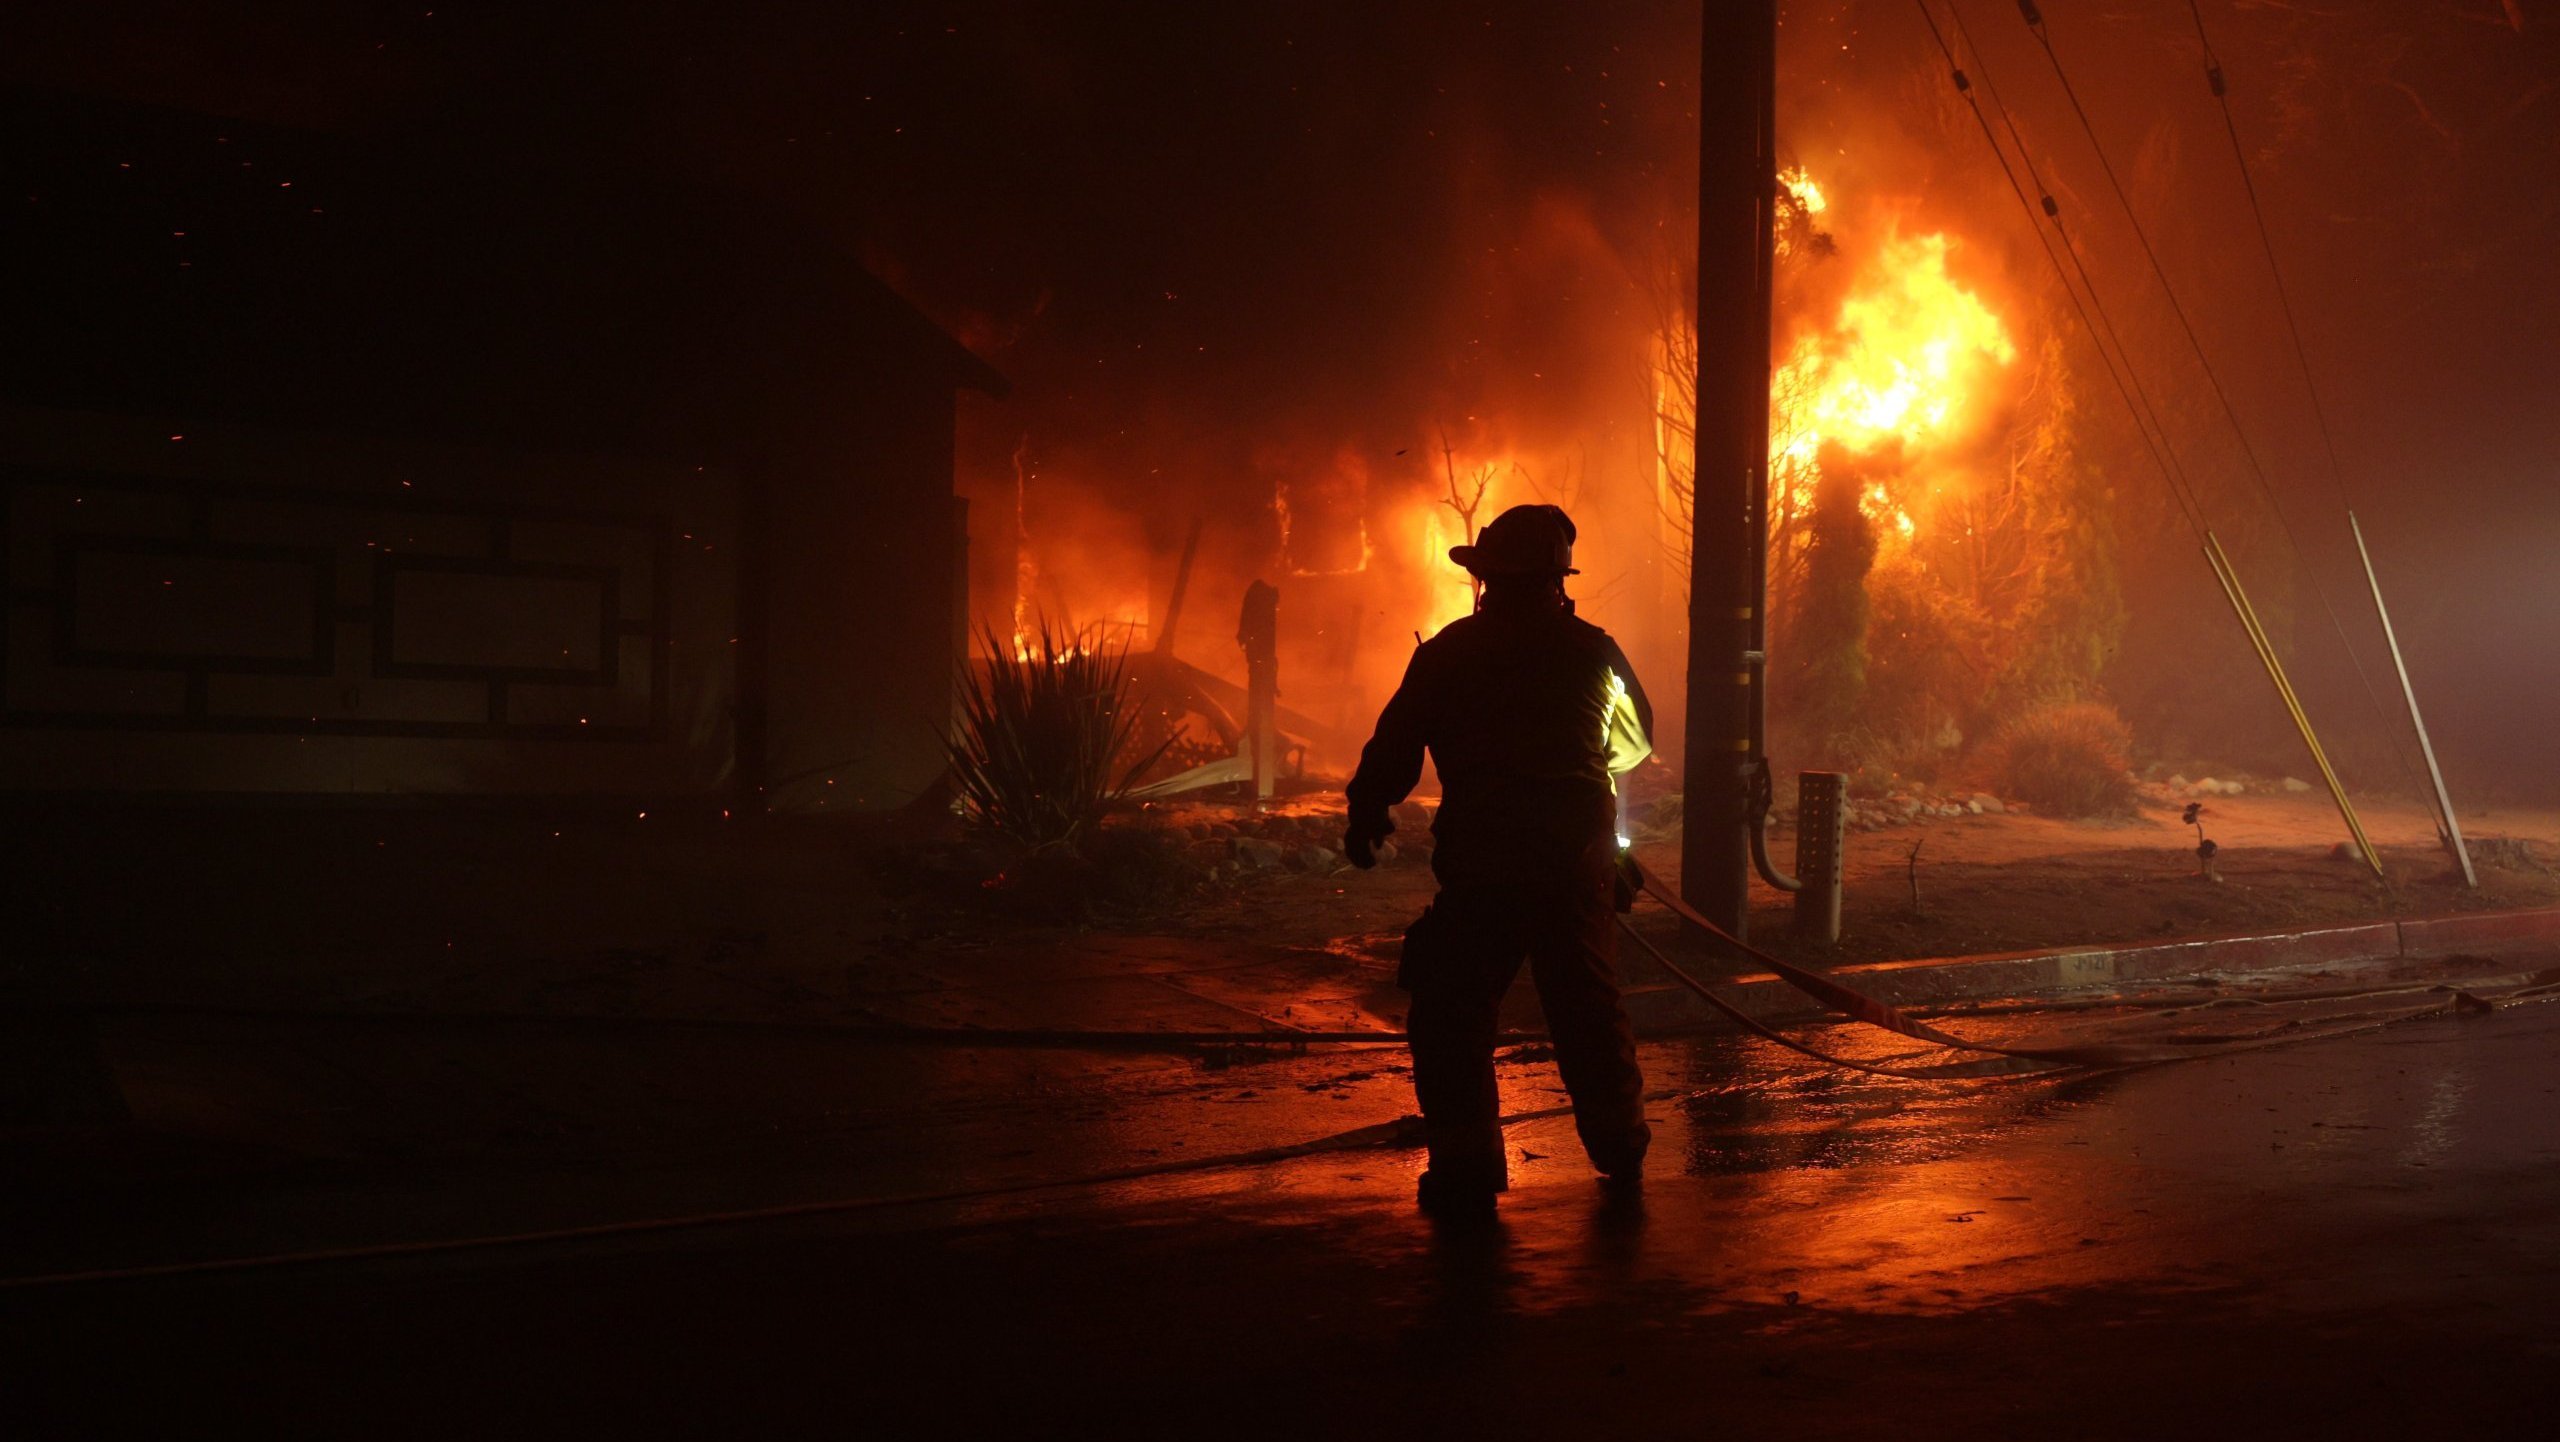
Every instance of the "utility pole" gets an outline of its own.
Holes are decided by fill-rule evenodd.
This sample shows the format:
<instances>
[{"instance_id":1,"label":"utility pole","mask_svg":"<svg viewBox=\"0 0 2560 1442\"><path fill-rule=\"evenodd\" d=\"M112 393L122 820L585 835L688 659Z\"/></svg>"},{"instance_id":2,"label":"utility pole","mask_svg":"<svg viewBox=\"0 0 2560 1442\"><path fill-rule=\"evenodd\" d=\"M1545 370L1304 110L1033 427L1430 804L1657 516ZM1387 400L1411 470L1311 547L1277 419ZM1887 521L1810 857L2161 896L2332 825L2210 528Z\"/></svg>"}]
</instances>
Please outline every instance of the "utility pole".
<instances>
[{"instance_id":1,"label":"utility pole","mask_svg":"<svg viewBox=\"0 0 2560 1442\"><path fill-rule=\"evenodd\" d=\"M1776 22L1776 0L1703 0L1702 9L1695 420L1681 892L1696 910L1740 938L1747 928L1752 794L1760 690L1769 402Z\"/></svg>"}]
</instances>

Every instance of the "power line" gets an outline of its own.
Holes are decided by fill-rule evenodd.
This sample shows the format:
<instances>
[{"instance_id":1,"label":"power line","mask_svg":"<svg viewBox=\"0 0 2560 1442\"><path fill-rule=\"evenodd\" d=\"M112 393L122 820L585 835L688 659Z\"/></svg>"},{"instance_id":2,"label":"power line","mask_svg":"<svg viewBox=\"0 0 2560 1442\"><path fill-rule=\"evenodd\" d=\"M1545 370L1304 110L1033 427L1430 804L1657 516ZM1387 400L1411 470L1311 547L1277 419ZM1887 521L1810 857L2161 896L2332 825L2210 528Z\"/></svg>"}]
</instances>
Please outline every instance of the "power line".
<instances>
[{"instance_id":1,"label":"power line","mask_svg":"<svg viewBox=\"0 0 2560 1442\"><path fill-rule=\"evenodd\" d=\"M2207 355L2196 330L2138 216L2051 41L2049 31L2035 0L2019 0L2019 9L2043 51L2116 199L2127 217L2131 229L2208 384L2231 427L2250 472L2267 497L2280 526L2299 552L2289 521L2228 394Z\"/></svg>"},{"instance_id":2,"label":"power line","mask_svg":"<svg viewBox=\"0 0 2560 1442\"><path fill-rule=\"evenodd\" d=\"M2174 490L2183 490L2181 501L2188 511L2199 540L2207 527L2204 522L2201 496L2178 456L2168 428L2133 362L2132 353L2119 334L2072 234L2062 220L2060 205L2036 168L2030 151L2014 119L2014 114L2002 99L1987 57L1971 35L1960 8L1950 0L1949 10L1965 49L1970 54L1994 109L1999 112L2002 125L2018 154L2019 162L2037 192L2037 206L2030 209L2031 225L2037 208L2051 225L2060 242L2061 254L2068 257L2104 333L2105 343L2114 345L2130 383L2129 405L2137 401L2135 420L2139 431L2147 419L2150 430L2157 433L2157 453L2165 458L2164 469L2171 478ZM1999 152L1997 141L1992 141L1995 153ZM1943 36L1939 36L1941 48L1945 49ZM1979 118L1979 104L1974 107ZM2053 247L2047 246L2049 257Z\"/></svg>"},{"instance_id":3,"label":"power line","mask_svg":"<svg viewBox=\"0 0 2560 1442\"><path fill-rule=\"evenodd\" d=\"M2155 438L2152 427L2157 421L2127 352L2121 358L2109 348L2111 341L2121 350L2112 322L2093 319L2092 308L2103 318L2103 303L2065 235L2061 254L2037 221L2038 211L2060 231L2059 206L2033 171L2032 162L2021 147L2021 159L2034 179L2037 198L2032 201L1974 94L1972 84L1926 0L1914 0L1948 65L1952 83L1968 105L2012 190L2030 220L2030 226L2125 405L2138 433L2189 525L2200 541L2207 529L2164 432ZM2062 256L2068 253L2089 293L2085 301Z\"/></svg>"},{"instance_id":4,"label":"power line","mask_svg":"<svg viewBox=\"0 0 2560 1442\"><path fill-rule=\"evenodd\" d=\"M2093 324L2067 274L2061 277L2136 421L2136 425L2182 507L2219 582L2247 632L2368 864L2382 877L2382 864L2358 817L2216 537L2201 524L2201 506L2187 493L2170 436L2140 382L2139 371L2106 314L2094 280L2060 220L2059 206L2034 169L2031 154L2011 112L2000 99L1987 62L1966 26L1957 0L1947 2L1972 57L1983 70L1986 87L2038 191L2043 213L2052 222L2105 328ZM1972 88L1926 1L1919 0L1925 23L1949 65L1956 88L1965 97L2019 200L2026 205L2024 190L1972 92ZM2060 276L2062 266L2052 243L2043 246ZM2122 364L2122 376L2116 367L2119 356L2109 353L2106 342L2113 339ZM2031 226L2043 241L2043 228L2033 224L2035 207L2029 206ZM2159 433L2156 445L2145 418Z\"/></svg>"},{"instance_id":5,"label":"power line","mask_svg":"<svg viewBox=\"0 0 2560 1442\"><path fill-rule=\"evenodd\" d=\"M2354 533L2359 554L2370 568L2360 529L2355 526L2353 504L2324 403L2283 274L2245 148L2239 136L2223 69L2196 0L2187 0L2203 55L2208 88L2217 102L2292 349L2323 446L2330 478ZM2409 693L2410 721L2435 782L2432 788L2424 788L2444 837L2454 844L2467 876L2471 863L2459 847L2459 831L2416 706L2414 693ZM2374 597L2375 613L2406 686L2406 676L2376 582ZM2411 769L2399 747L2394 726L2394 749L2405 772Z\"/></svg>"},{"instance_id":6,"label":"power line","mask_svg":"<svg viewBox=\"0 0 2560 1442\"><path fill-rule=\"evenodd\" d=\"M2373 681L2305 551L2229 397L2123 185L2054 46L2047 23L2035 0L2017 0L2019 12L2045 55L2068 102L2197 361L2238 442L2249 471L2268 502L2279 529L2338 638L2398 765L2411 786L2425 792Z\"/></svg>"},{"instance_id":7,"label":"power line","mask_svg":"<svg viewBox=\"0 0 2560 1442\"><path fill-rule=\"evenodd\" d=\"M2223 69L2208 33L2197 0L2187 0L2203 52L2209 89L2216 98L2291 344L2322 440L2330 476L2345 509L2353 510L2327 414L2277 256L2250 165L2236 127Z\"/></svg>"}]
</instances>

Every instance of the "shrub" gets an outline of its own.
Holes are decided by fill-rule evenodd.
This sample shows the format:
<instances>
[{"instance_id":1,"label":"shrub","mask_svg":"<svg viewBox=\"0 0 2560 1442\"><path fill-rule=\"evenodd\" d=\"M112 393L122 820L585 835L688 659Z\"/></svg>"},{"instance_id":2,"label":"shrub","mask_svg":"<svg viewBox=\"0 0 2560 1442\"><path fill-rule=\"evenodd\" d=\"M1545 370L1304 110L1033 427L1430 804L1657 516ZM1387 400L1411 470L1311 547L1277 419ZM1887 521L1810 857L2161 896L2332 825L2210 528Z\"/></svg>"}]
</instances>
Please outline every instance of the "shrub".
<instances>
[{"instance_id":1,"label":"shrub","mask_svg":"<svg viewBox=\"0 0 2560 1442\"><path fill-rule=\"evenodd\" d=\"M981 630L987 658L970 668L962 682L960 735L949 746L953 778L965 815L972 825L1031 853L1073 845L1096 829L1104 810L1127 790L1163 747L1128 760L1137 709L1128 704L1125 648L1109 650L1097 631L1052 628L1044 619L1028 655L1017 656L989 627Z\"/></svg>"},{"instance_id":2,"label":"shrub","mask_svg":"<svg viewBox=\"0 0 2560 1442\"><path fill-rule=\"evenodd\" d=\"M1994 670L1993 654L2003 643L2001 632L1971 601L1905 555L1877 566L1866 583L1871 606L1867 637L1866 686L1855 726L1855 759L1912 775L1945 760L1987 714L1987 679Z\"/></svg>"},{"instance_id":3,"label":"shrub","mask_svg":"<svg viewBox=\"0 0 2560 1442\"><path fill-rule=\"evenodd\" d=\"M2042 704L2024 712L2000 728L1987 749L1986 769L2003 795L2025 801L2047 814L2074 817L2132 814L2135 790L2128 771L2132 737L2115 709L2102 703L2081 701Z\"/></svg>"}]
</instances>

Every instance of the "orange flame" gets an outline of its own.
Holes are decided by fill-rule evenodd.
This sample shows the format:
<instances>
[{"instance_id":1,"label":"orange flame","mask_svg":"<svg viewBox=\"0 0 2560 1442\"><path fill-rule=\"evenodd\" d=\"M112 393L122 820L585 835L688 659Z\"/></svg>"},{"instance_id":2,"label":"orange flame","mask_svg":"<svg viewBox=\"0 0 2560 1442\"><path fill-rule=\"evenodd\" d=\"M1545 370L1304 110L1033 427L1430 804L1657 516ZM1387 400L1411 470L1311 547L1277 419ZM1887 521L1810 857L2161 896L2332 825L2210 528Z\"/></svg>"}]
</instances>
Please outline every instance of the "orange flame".
<instances>
[{"instance_id":1,"label":"orange flame","mask_svg":"<svg viewBox=\"0 0 2560 1442\"><path fill-rule=\"evenodd\" d=\"M1829 328L1799 335L1773 385L1772 476L1784 488L1776 502L1797 511L1809 504L1826 443L1864 454L1894 441L1917 450L1961 436L1978 419L1976 401L1999 369L2013 363L2017 352L2000 318L1974 293L1949 276L1946 263L1952 243L1945 234L1890 238L1863 268ZM1861 509L1905 539L1916 525L1905 503L1880 484L1868 488Z\"/></svg>"}]
</instances>

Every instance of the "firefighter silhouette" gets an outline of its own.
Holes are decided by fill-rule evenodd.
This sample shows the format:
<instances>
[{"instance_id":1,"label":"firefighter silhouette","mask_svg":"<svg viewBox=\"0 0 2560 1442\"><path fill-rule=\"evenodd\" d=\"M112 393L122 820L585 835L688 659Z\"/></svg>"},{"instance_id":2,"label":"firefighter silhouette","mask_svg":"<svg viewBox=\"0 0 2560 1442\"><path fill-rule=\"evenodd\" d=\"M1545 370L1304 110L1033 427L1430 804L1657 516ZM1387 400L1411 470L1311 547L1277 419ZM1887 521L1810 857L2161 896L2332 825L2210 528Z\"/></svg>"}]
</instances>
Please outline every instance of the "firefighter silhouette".
<instances>
[{"instance_id":1,"label":"firefighter silhouette","mask_svg":"<svg viewBox=\"0 0 2560 1442\"><path fill-rule=\"evenodd\" d=\"M1349 784L1345 855L1363 869L1374 864L1373 848L1394 830L1389 810L1416 786L1426 749L1438 771L1443 797L1432 827L1438 894L1407 933L1399 982L1411 995L1407 1028L1430 1158L1419 1201L1438 1215L1484 1214L1508 1182L1492 1056L1501 1000L1525 959L1529 965L1584 1147L1599 1173L1621 1187L1636 1183L1650 1138L1632 1032L1621 1002L1616 971L1615 885L1620 847L1614 776L1650 754L1651 708L1621 648L1600 628L1578 618L1564 588L1577 531L1558 506L1512 507L1449 555L1484 583L1477 610L1419 645Z\"/></svg>"}]
</instances>

